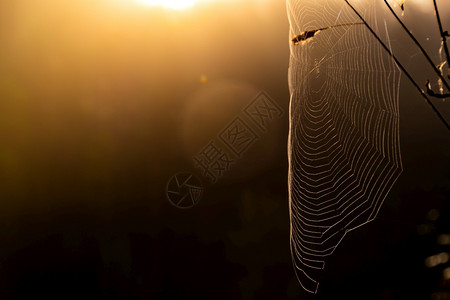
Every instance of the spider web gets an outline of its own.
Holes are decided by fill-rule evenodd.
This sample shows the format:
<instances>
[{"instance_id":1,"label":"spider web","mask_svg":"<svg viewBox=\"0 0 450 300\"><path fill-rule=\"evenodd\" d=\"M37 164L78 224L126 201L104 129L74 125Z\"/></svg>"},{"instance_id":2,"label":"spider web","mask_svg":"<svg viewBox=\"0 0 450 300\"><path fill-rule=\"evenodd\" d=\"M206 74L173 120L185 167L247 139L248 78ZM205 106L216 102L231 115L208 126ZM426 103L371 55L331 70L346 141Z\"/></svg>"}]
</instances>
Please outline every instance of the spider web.
<instances>
[{"instance_id":1,"label":"spider web","mask_svg":"<svg viewBox=\"0 0 450 300\"><path fill-rule=\"evenodd\" d=\"M402 171L401 157L399 145L399 95L400 73L395 64L369 32L363 24L331 28L320 31L313 37L296 45L292 44L289 70L290 106L290 126L288 146L289 164L289 202L291 229L290 233L291 255L297 278L305 290L316 294L321 271L324 267L327 256L332 254L346 233L374 219L388 193ZM291 38L301 33L340 24L351 24L361 22L343 0L287 0ZM385 40L389 40L384 20L385 11L373 0L349 0L353 5Z\"/></svg>"}]
</instances>

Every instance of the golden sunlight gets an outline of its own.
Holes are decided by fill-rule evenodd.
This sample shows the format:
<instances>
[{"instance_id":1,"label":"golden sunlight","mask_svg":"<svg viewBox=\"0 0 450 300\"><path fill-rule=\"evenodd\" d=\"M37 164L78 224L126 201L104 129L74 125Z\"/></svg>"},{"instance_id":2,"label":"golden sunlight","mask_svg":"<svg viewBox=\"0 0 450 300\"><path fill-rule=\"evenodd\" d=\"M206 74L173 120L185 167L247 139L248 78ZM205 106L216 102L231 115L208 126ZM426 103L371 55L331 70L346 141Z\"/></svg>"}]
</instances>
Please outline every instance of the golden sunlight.
<instances>
[{"instance_id":1,"label":"golden sunlight","mask_svg":"<svg viewBox=\"0 0 450 300\"><path fill-rule=\"evenodd\" d=\"M139 2L150 5L159 6L178 10L185 9L192 6L196 3L196 0L138 0Z\"/></svg>"}]
</instances>

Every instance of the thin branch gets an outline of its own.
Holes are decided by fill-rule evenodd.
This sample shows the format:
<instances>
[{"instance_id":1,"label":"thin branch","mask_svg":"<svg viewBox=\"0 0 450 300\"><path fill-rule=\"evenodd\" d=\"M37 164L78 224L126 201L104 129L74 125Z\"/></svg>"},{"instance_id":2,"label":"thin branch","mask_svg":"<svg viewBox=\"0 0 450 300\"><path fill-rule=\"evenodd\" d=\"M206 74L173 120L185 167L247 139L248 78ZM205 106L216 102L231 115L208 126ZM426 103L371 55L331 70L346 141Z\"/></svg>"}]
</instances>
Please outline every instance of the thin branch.
<instances>
[{"instance_id":1,"label":"thin branch","mask_svg":"<svg viewBox=\"0 0 450 300\"><path fill-rule=\"evenodd\" d=\"M444 118L439 111L433 104L425 93L419 86L412 77L398 60L391 51L380 38L365 20L359 13L348 1L349 0L344 0L347 4L361 20L369 31L371 32L376 39L384 49L392 58L396 63L402 71L408 78L416 88L444 125L450 132L450 126Z\"/></svg>"},{"instance_id":2,"label":"thin branch","mask_svg":"<svg viewBox=\"0 0 450 300\"><path fill-rule=\"evenodd\" d=\"M450 87L441 73L436 66L436 65L432 60L426 51L419 42L410 31L397 15L390 5L387 1L388 0L384 0L385 3L393 15L399 23L421 51L431 66L438 76L442 81L447 89L448 90L450 91Z\"/></svg>"},{"instance_id":3,"label":"thin branch","mask_svg":"<svg viewBox=\"0 0 450 300\"><path fill-rule=\"evenodd\" d=\"M290 41L294 44L292 45L297 45L308 40L313 37L318 33L325 30L333 28L348 26L358 25L362 25L365 23L348 23L344 24L339 24L326 27L318 29L307 31L305 31L295 36Z\"/></svg>"},{"instance_id":4,"label":"thin branch","mask_svg":"<svg viewBox=\"0 0 450 300\"><path fill-rule=\"evenodd\" d=\"M447 42L447 36L449 36L448 32L446 31L444 32L441 21L438 9L436 2L436 0L433 0L435 12L439 28L440 34L441 34L442 42L445 51L447 63L448 64L446 65L450 67L450 56L448 47Z\"/></svg>"}]
</instances>

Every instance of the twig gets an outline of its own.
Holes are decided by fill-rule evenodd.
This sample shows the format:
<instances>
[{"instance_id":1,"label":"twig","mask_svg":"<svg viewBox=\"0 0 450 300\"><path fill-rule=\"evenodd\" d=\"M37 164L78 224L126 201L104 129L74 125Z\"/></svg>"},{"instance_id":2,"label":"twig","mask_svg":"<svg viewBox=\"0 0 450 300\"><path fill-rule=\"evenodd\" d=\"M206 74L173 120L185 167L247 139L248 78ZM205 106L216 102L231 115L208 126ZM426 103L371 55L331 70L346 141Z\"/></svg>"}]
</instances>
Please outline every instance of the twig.
<instances>
[{"instance_id":1,"label":"twig","mask_svg":"<svg viewBox=\"0 0 450 300\"><path fill-rule=\"evenodd\" d=\"M397 15L390 5L387 1L388 0L384 0L385 3L393 15L399 23L421 51L422 53L430 64L433 69L444 84L446 88L450 91L450 87L441 73L436 66L436 65L432 60L426 51L419 42L410 31Z\"/></svg>"},{"instance_id":2,"label":"twig","mask_svg":"<svg viewBox=\"0 0 450 300\"><path fill-rule=\"evenodd\" d=\"M333 28L340 27L358 25L362 25L365 23L347 23L345 24L339 24L326 27L318 29L307 31L305 31L295 36L291 39L291 41L293 45L297 45L301 43L301 42L305 42L309 39L313 37L318 33L325 30Z\"/></svg>"},{"instance_id":3,"label":"twig","mask_svg":"<svg viewBox=\"0 0 450 300\"><path fill-rule=\"evenodd\" d=\"M438 94L434 92L431 88L431 85L429 80L427 80L426 85L426 92L429 96L442 99L448 98L450 97L450 93L446 93Z\"/></svg>"},{"instance_id":4,"label":"twig","mask_svg":"<svg viewBox=\"0 0 450 300\"><path fill-rule=\"evenodd\" d=\"M436 2L436 0L433 0L435 12L439 28L442 40L442 43L445 51L447 63L448 64L446 65L450 67L450 56L448 47L447 42L447 36L449 36L447 31L444 32L439 14L438 8Z\"/></svg>"},{"instance_id":5,"label":"twig","mask_svg":"<svg viewBox=\"0 0 450 300\"><path fill-rule=\"evenodd\" d=\"M384 49L392 58L396 63L402 71L408 78L416 88L426 101L438 117L450 132L450 126L444 118L430 100L423 90L419 86L412 77L398 60L389 48L385 44L370 26L354 7L347 1L349 0L344 0L347 4L361 20L369 31L371 32L376 39Z\"/></svg>"}]
</instances>

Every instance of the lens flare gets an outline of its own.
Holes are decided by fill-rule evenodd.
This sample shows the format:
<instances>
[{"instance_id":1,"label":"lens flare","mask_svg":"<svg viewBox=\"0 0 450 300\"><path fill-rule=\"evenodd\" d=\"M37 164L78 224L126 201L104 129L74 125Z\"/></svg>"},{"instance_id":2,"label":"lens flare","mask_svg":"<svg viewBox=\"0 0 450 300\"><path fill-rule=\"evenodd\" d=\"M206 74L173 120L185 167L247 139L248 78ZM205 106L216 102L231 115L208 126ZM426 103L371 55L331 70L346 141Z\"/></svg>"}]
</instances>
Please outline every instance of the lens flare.
<instances>
[{"instance_id":1,"label":"lens flare","mask_svg":"<svg viewBox=\"0 0 450 300\"><path fill-rule=\"evenodd\" d=\"M180 10L188 8L192 6L196 3L196 0L139 0L139 2L149 5L158 6L178 10Z\"/></svg>"}]
</instances>

